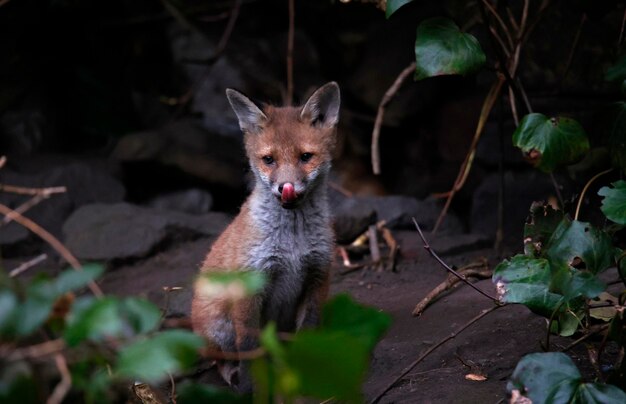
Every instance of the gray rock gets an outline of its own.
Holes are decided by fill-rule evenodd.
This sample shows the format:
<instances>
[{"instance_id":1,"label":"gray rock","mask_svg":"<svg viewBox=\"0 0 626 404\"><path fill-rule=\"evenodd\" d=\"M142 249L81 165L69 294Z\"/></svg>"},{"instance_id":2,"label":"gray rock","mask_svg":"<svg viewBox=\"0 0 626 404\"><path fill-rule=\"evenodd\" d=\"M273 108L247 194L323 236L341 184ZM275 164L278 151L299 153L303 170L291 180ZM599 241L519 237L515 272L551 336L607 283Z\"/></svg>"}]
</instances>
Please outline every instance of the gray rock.
<instances>
[{"instance_id":1,"label":"gray rock","mask_svg":"<svg viewBox=\"0 0 626 404\"><path fill-rule=\"evenodd\" d=\"M355 198L344 198L346 199L334 206L333 213L334 218L333 223L337 243L342 244L349 244L360 235L367 230L368 226L375 223L377 219L377 215L376 211L372 206L362 203Z\"/></svg>"},{"instance_id":2,"label":"gray rock","mask_svg":"<svg viewBox=\"0 0 626 404\"><path fill-rule=\"evenodd\" d=\"M0 183L26 187L42 188L47 187L66 186L67 193L56 194L27 211L26 216L54 235L60 237L63 223L73 210L83 205L96 202L120 202L124 197L125 191L123 185L102 167L81 162L71 162L61 163L57 161L46 169L38 168L33 172L22 172L14 171L7 167L0 171ZM17 223L11 223L2 227L0 234L0 245L11 245L26 240L29 236L29 232ZM0 196L0 202L12 208L16 207L30 198L26 196L2 192Z\"/></svg>"},{"instance_id":3,"label":"gray rock","mask_svg":"<svg viewBox=\"0 0 626 404\"><path fill-rule=\"evenodd\" d=\"M486 248L492 246L492 240L490 236L483 234L477 234L473 233L467 234L454 234L442 235L438 233L434 235L431 233L426 233L425 237L433 250L440 256L460 254L482 248Z\"/></svg>"},{"instance_id":4,"label":"gray rock","mask_svg":"<svg viewBox=\"0 0 626 404\"><path fill-rule=\"evenodd\" d=\"M148 205L153 208L163 210L172 210L192 214L204 214L209 212L213 205L213 199L210 193L201 189L193 188L191 189L170 193L156 197L149 201Z\"/></svg>"},{"instance_id":5,"label":"gray rock","mask_svg":"<svg viewBox=\"0 0 626 404\"><path fill-rule=\"evenodd\" d=\"M230 217L226 214L214 212L202 215L191 215L179 212L167 211L141 207L126 203L116 204L93 204L82 207L72 214L62 227L67 247L80 259L107 260L140 257L144 257L151 253L158 244L179 232L186 232L206 236L214 236L222 232L230 221Z\"/></svg>"}]
</instances>

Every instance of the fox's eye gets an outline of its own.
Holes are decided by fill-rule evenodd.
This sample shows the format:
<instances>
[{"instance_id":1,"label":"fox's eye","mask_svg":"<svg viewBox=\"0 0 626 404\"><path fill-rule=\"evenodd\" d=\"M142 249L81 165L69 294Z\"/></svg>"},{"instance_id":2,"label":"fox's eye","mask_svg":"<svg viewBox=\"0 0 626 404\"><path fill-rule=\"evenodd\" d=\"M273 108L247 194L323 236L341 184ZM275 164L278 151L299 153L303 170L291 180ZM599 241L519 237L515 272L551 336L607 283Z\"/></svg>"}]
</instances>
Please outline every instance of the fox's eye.
<instances>
[{"instance_id":1,"label":"fox's eye","mask_svg":"<svg viewBox=\"0 0 626 404\"><path fill-rule=\"evenodd\" d=\"M313 156L313 154L311 153L302 153L300 157L300 160L303 162L308 162Z\"/></svg>"},{"instance_id":2,"label":"fox's eye","mask_svg":"<svg viewBox=\"0 0 626 404\"><path fill-rule=\"evenodd\" d=\"M273 163L274 161L273 157L271 156L263 156L262 159L265 164L269 165Z\"/></svg>"}]
</instances>

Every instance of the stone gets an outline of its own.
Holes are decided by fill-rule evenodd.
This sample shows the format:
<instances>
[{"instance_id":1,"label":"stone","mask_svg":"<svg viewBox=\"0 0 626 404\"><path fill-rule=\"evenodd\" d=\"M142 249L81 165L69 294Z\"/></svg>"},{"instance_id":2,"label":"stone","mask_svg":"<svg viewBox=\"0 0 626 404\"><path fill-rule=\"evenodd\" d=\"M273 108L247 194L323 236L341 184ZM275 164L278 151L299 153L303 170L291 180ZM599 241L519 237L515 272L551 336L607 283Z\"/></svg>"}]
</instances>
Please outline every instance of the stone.
<instances>
[{"instance_id":1,"label":"stone","mask_svg":"<svg viewBox=\"0 0 626 404\"><path fill-rule=\"evenodd\" d=\"M67 192L53 195L27 211L24 215L31 219L55 236L60 237L63 223L73 210L83 205L98 202L119 202L124 198L125 190L122 184L108 172L106 168L100 165L76 161L60 161L52 159L45 164L27 163L17 164L17 169L6 167L0 172L0 183L24 187L39 188L63 186L67 187ZM12 245L24 241L30 237L30 232L14 221L2 227L0 234L0 245ZM0 197L0 203L15 208L31 197L5 192L1 192Z\"/></svg>"},{"instance_id":2,"label":"stone","mask_svg":"<svg viewBox=\"0 0 626 404\"><path fill-rule=\"evenodd\" d=\"M208 213L211 209L213 205L213 199L211 193L202 189L194 188L189 189L158 196L148 202L148 206L161 210L169 210L198 215Z\"/></svg>"},{"instance_id":3,"label":"stone","mask_svg":"<svg viewBox=\"0 0 626 404\"><path fill-rule=\"evenodd\" d=\"M79 259L107 261L117 259L140 258L149 255L162 243L180 233L202 236L215 236L221 233L231 220L228 214L213 212L202 215L193 215L172 211L166 211L142 207L126 203L115 204L92 204L81 207L68 218L63 227L66 245Z\"/></svg>"}]
</instances>

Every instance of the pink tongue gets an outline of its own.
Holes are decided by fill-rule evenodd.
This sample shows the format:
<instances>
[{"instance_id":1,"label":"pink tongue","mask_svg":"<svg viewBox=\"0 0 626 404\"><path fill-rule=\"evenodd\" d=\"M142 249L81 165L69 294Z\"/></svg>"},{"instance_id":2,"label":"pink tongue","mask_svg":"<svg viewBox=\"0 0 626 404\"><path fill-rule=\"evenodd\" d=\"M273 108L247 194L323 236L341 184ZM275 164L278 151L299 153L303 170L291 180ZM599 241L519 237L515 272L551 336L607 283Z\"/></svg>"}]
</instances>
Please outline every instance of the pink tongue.
<instances>
[{"instance_id":1,"label":"pink tongue","mask_svg":"<svg viewBox=\"0 0 626 404\"><path fill-rule=\"evenodd\" d=\"M293 184L289 183L285 183L283 186L281 197L281 201L284 203L290 203L296 200L297 197L296 194Z\"/></svg>"}]
</instances>

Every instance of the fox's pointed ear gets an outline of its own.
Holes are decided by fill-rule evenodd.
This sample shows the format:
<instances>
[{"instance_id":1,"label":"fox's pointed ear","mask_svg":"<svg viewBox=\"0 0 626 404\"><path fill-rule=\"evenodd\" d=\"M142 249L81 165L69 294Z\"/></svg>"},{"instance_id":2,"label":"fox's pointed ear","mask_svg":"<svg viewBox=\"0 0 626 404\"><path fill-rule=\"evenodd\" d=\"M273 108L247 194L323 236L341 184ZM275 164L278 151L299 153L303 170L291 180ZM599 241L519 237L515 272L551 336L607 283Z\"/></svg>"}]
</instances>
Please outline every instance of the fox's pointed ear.
<instances>
[{"instance_id":1,"label":"fox's pointed ear","mask_svg":"<svg viewBox=\"0 0 626 404\"><path fill-rule=\"evenodd\" d=\"M302 109L300 116L303 121L309 121L313 125L319 125L323 127L334 127L337 123L339 118L340 100L340 91L337 82L329 82L315 91L308 100Z\"/></svg>"},{"instance_id":2,"label":"fox's pointed ear","mask_svg":"<svg viewBox=\"0 0 626 404\"><path fill-rule=\"evenodd\" d=\"M267 119L266 115L262 112L260 108L254 104L251 100L241 93L235 90L228 88L230 89L226 89L226 95L231 106L238 118L240 128L245 133L258 133L262 128Z\"/></svg>"}]
</instances>

